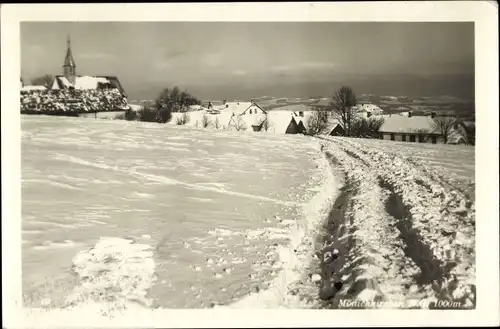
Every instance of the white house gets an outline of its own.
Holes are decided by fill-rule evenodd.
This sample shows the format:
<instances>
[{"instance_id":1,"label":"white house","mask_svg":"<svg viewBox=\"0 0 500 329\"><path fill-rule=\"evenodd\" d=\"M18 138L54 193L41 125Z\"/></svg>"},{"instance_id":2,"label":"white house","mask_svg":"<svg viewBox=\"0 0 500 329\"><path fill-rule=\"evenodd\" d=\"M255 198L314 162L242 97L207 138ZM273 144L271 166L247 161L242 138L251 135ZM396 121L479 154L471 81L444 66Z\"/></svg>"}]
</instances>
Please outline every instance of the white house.
<instances>
[{"instance_id":1,"label":"white house","mask_svg":"<svg viewBox=\"0 0 500 329\"><path fill-rule=\"evenodd\" d=\"M254 102L226 102L224 105L219 108L221 111L234 113L236 115L253 115L266 114L266 111L259 106Z\"/></svg>"},{"instance_id":2,"label":"white house","mask_svg":"<svg viewBox=\"0 0 500 329\"><path fill-rule=\"evenodd\" d=\"M353 108L357 116L358 115L367 118L372 116L373 115L381 115L383 114L383 110L379 107L373 104L369 103L362 103L357 105Z\"/></svg>"}]
</instances>

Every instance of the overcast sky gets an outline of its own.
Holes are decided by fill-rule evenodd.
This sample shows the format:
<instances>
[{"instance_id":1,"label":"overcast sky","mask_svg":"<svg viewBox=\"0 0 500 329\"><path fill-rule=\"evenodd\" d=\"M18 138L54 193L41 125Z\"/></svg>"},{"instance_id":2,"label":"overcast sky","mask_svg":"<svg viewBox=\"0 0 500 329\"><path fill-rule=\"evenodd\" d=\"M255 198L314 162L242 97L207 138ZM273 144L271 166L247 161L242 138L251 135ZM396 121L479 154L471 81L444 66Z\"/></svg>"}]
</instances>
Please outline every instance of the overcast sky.
<instances>
[{"instance_id":1,"label":"overcast sky","mask_svg":"<svg viewBox=\"0 0 500 329\"><path fill-rule=\"evenodd\" d=\"M338 22L318 23L192 23L162 22L154 23L120 22L62 23L30 22L21 24L21 38L22 76L28 80L42 74L62 74L62 66L65 54L67 34L71 36L73 54L77 67L77 75L117 75L131 99L154 97L161 88L179 85L201 98L244 98L265 95L302 97L329 94L339 85L350 84L359 87L358 92L396 93L411 94L423 86L416 87L424 81L431 85L425 93L450 93L458 96L462 93L473 93L474 55L474 23L342 23Z\"/></svg>"}]
</instances>

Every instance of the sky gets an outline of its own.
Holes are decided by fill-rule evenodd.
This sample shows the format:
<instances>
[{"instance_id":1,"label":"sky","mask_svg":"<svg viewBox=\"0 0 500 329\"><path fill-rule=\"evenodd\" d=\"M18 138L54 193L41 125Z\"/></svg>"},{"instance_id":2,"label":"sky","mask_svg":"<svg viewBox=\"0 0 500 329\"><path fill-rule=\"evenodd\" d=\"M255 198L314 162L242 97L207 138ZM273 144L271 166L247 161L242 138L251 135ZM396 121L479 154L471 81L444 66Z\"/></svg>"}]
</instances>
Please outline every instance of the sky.
<instances>
[{"instance_id":1,"label":"sky","mask_svg":"<svg viewBox=\"0 0 500 329\"><path fill-rule=\"evenodd\" d=\"M425 23L387 22L292 22L288 23L188 22L22 22L21 27L21 75L26 81L43 74L61 74L69 34L78 75L113 75L119 78L130 99L151 99L156 97L162 89L177 85L201 99L244 99L261 96L292 97L329 96L342 85L350 85L357 94L368 93L383 95L421 96L447 94L465 98L474 98L474 24L466 22Z\"/></svg>"}]
</instances>

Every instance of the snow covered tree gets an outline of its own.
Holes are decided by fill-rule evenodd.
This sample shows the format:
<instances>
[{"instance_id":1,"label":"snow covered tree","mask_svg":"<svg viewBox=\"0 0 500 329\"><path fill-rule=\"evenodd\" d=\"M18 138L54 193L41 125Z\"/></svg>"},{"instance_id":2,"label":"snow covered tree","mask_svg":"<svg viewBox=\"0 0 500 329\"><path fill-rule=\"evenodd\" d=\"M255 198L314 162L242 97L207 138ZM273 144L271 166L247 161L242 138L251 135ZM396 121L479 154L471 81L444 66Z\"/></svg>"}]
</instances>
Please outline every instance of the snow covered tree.
<instances>
[{"instance_id":1,"label":"snow covered tree","mask_svg":"<svg viewBox=\"0 0 500 329\"><path fill-rule=\"evenodd\" d=\"M307 122L307 134L311 135L315 135L319 133L325 129L327 127L328 123L328 113L325 111L317 110L316 109L308 119Z\"/></svg>"},{"instance_id":2,"label":"snow covered tree","mask_svg":"<svg viewBox=\"0 0 500 329\"><path fill-rule=\"evenodd\" d=\"M186 91L180 92L179 88L176 86L172 89L164 88L155 102L158 109L167 107L171 112L184 112L188 110L190 105L196 105L201 103L197 98L190 94Z\"/></svg>"},{"instance_id":3,"label":"snow covered tree","mask_svg":"<svg viewBox=\"0 0 500 329\"><path fill-rule=\"evenodd\" d=\"M436 117L433 122L434 129L442 136L445 144L448 142L449 135L457 121L457 119L453 117Z\"/></svg>"}]
</instances>

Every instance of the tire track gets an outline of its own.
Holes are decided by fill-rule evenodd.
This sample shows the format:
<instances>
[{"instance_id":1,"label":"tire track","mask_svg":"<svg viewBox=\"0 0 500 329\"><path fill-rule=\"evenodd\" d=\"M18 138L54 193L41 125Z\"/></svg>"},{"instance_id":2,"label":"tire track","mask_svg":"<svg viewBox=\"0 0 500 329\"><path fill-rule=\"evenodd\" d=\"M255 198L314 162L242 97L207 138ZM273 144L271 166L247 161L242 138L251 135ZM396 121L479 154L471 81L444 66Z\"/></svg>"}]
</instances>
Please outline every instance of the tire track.
<instances>
[{"instance_id":1,"label":"tire track","mask_svg":"<svg viewBox=\"0 0 500 329\"><path fill-rule=\"evenodd\" d=\"M404 161L396 156L375 150L367 149L352 140L336 138L330 140L330 146L334 145L355 154L357 159L364 159L363 163L371 164L366 170L374 173L378 178L379 186L386 189L388 197L386 201L386 208L389 213L400 220L397 226L406 245L403 249L408 257L414 260L421 272L415 278L415 282L421 285L427 296L432 295L436 298L459 302L466 307L475 307L475 261L474 238L475 234L474 223L475 219L474 211L466 208L464 204L467 200L458 192L452 189L448 194L442 186L423 174L420 170L410 163Z\"/></svg>"},{"instance_id":2,"label":"tire track","mask_svg":"<svg viewBox=\"0 0 500 329\"><path fill-rule=\"evenodd\" d=\"M422 293L410 284L414 281L413 276L419 269L412 260L406 257L403 251L404 245L392 228L398 220L385 211L384 201L386 192L378 185L378 177L372 174L367 162L353 156L340 146L329 143L322 143L333 168L338 166L345 176L345 182L340 195L330 213L324 227L323 234L318 237L318 243L321 247L316 254L319 260L318 266L321 273L321 280L319 286L320 308L338 308L346 300L376 301L386 303L386 307L393 307L398 304L406 303L408 298L413 299L422 297Z\"/></svg>"}]
</instances>

